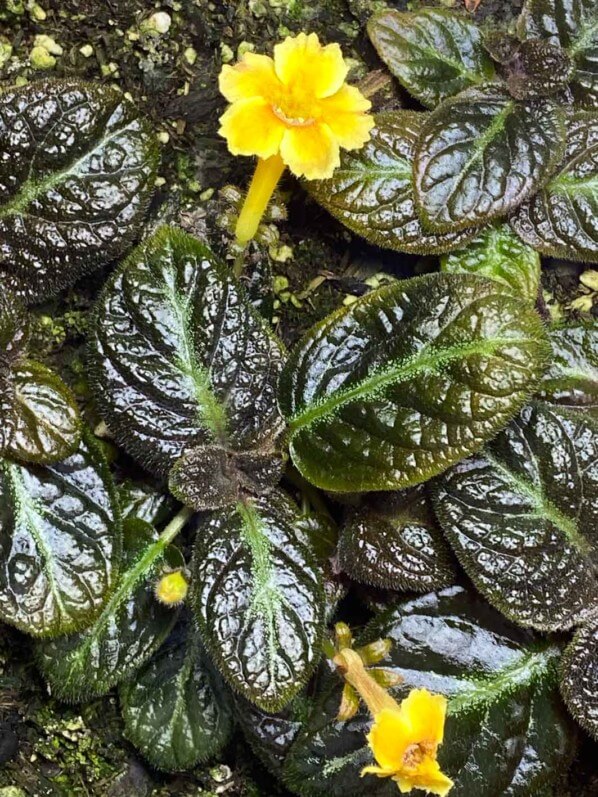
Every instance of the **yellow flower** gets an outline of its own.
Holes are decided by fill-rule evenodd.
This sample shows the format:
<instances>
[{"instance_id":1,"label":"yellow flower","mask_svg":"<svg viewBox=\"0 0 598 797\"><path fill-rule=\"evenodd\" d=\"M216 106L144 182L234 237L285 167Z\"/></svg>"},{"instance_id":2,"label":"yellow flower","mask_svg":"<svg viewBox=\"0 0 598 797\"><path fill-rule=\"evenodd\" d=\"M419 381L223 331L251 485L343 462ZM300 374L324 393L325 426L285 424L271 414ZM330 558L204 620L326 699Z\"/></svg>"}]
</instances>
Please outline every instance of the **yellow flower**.
<instances>
[{"instance_id":1,"label":"yellow flower","mask_svg":"<svg viewBox=\"0 0 598 797\"><path fill-rule=\"evenodd\" d=\"M183 603L187 595L188 589L188 583L183 571L177 570L162 576L157 583L154 590L155 596L160 603L170 606L177 606Z\"/></svg>"},{"instance_id":2,"label":"yellow flower","mask_svg":"<svg viewBox=\"0 0 598 797\"><path fill-rule=\"evenodd\" d=\"M340 162L339 149L360 149L368 140L375 120L367 113L372 105L357 89L345 83L348 69L338 44L321 45L316 34L302 33L295 37L288 37L274 48L274 58L247 52L236 66L225 65L220 75L220 90L231 105L221 118L220 134L227 139L229 150L236 155L257 155L260 160L248 199L254 203L251 209L253 218L261 210L258 218L246 219L236 235L243 242L251 239L285 165L297 176L309 179L324 179L330 177ZM258 195L252 198L251 191Z\"/></svg>"},{"instance_id":3,"label":"yellow flower","mask_svg":"<svg viewBox=\"0 0 598 797\"><path fill-rule=\"evenodd\" d=\"M367 738L378 765L365 767L361 775L374 774L380 777L390 777L397 782L400 791L406 793L415 788L426 790L441 797L448 793L454 783L441 771L436 758L438 746L442 743L447 701L443 696L432 694L424 689L414 689L397 708L384 708L374 717L374 724Z\"/></svg>"}]
</instances>

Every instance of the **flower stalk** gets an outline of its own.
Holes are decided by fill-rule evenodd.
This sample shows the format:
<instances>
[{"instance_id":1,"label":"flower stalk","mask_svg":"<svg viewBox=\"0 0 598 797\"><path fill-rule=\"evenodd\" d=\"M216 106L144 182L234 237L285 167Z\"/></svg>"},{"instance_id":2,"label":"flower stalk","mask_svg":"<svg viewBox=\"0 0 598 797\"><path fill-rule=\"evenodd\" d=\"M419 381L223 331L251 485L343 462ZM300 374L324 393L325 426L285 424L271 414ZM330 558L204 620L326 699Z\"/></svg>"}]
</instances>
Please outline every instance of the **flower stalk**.
<instances>
[{"instance_id":1,"label":"flower stalk","mask_svg":"<svg viewBox=\"0 0 598 797\"><path fill-rule=\"evenodd\" d=\"M285 165L280 155L274 155L266 159L260 158L239 216L237 221L235 234L238 244L244 245L254 238L262 218L268 206L275 189L285 169Z\"/></svg>"}]
</instances>

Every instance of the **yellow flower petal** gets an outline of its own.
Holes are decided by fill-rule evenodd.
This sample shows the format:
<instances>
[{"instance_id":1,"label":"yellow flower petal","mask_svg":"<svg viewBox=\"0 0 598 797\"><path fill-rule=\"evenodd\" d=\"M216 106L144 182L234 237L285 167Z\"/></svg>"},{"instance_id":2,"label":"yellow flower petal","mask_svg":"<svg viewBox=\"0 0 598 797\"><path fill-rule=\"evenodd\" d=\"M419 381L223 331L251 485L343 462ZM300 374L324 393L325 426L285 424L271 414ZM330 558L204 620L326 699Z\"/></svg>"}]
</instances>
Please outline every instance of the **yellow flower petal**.
<instances>
[{"instance_id":1,"label":"yellow flower petal","mask_svg":"<svg viewBox=\"0 0 598 797\"><path fill-rule=\"evenodd\" d=\"M235 155L256 155L264 159L268 158L278 153L285 131L285 126L274 113L268 103L260 98L235 101L220 118L221 125L219 133L226 138L230 152Z\"/></svg>"},{"instance_id":2,"label":"yellow flower petal","mask_svg":"<svg viewBox=\"0 0 598 797\"><path fill-rule=\"evenodd\" d=\"M304 176L308 179L325 179L331 177L334 170L340 164L339 145L327 124L314 124L307 127L293 127L285 131L280 148L280 153L285 163L295 175L299 177Z\"/></svg>"},{"instance_id":3,"label":"yellow flower petal","mask_svg":"<svg viewBox=\"0 0 598 797\"><path fill-rule=\"evenodd\" d=\"M284 85L303 92L307 89L316 98L328 97L336 93L342 86L348 73L348 68L343 58L341 49L338 44L321 45L317 35L301 33L296 37L288 37L274 48L274 59L276 73Z\"/></svg>"},{"instance_id":4,"label":"yellow flower petal","mask_svg":"<svg viewBox=\"0 0 598 797\"><path fill-rule=\"evenodd\" d=\"M373 774L380 778L385 777L393 777L396 773L395 769L390 769L379 767L374 765L370 765L365 767L361 771L360 776L363 777L368 774Z\"/></svg>"},{"instance_id":5,"label":"yellow flower petal","mask_svg":"<svg viewBox=\"0 0 598 797\"><path fill-rule=\"evenodd\" d=\"M407 747L413 743L409 726L400 710L384 709L377 714L371 730L367 737L370 746L376 760L382 769L395 773L403 768L403 760Z\"/></svg>"},{"instance_id":6,"label":"yellow flower petal","mask_svg":"<svg viewBox=\"0 0 598 797\"><path fill-rule=\"evenodd\" d=\"M346 84L331 97L324 99L320 101L321 113L342 148L349 150L361 148L370 138L370 133L375 124L374 118L366 113L371 108L371 104L361 93L357 88Z\"/></svg>"},{"instance_id":7,"label":"yellow flower petal","mask_svg":"<svg viewBox=\"0 0 598 797\"><path fill-rule=\"evenodd\" d=\"M442 743L446 715L447 701L444 696L431 693L424 689L415 689L401 702L401 710L411 729L411 738L418 743L426 742L436 746Z\"/></svg>"},{"instance_id":8,"label":"yellow flower petal","mask_svg":"<svg viewBox=\"0 0 598 797\"><path fill-rule=\"evenodd\" d=\"M453 781L441 772L438 762L434 758L427 757L418 767L416 772L412 773L407 773L403 772L395 776L394 779L397 783L401 792L406 793L410 792L414 788L420 789L444 797L448 794L454 784Z\"/></svg>"},{"instance_id":9,"label":"yellow flower petal","mask_svg":"<svg viewBox=\"0 0 598 797\"><path fill-rule=\"evenodd\" d=\"M276 96L276 92L280 91L281 85L275 72L273 59L267 56L246 52L241 61L234 66L224 65L219 76L219 90L229 102L258 97L270 98Z\"/></svg>"}]
</instances>

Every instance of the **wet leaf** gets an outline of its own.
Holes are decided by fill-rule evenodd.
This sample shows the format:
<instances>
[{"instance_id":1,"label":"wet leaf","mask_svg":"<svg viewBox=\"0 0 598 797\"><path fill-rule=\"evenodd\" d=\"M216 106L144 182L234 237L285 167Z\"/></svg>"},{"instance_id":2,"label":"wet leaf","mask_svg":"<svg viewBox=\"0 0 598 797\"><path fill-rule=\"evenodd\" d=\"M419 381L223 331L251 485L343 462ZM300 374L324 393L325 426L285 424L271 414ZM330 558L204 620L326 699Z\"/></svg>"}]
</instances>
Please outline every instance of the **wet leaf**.
<instances>
[{"instance_id":1,"label":"wet leaf","mask_svg":"<svg viewBox=\"0 0 598 797\"><path fill-rule=\"evenodd\" d=\"M283 358L282 349L229 273L228 269L201 242L175 228L161 228L129 257L108 282L98 302L93 323L90 356L92 385L98 405L117 441L146 468L164 477L179 457L195 446L217 442L235 450L268 449L283 427L276 405L275 389Z\"/></svg>"},{"instance_id":2,"label":"wet leaf","mask_svg":"<svg viewBox=\"0 0 598 797\"><path fill-rule=\"evenodd\" d=\"M548 348L539 318L525 303L498 290L491 280L467 274L434 274L398 283L374 292L323 320L310 330L291 355L281 379L280 406L288 420L290 452L295 465L307 480L324 489L341 492L400 489L429 479L477 449L496 434L523 405L543 373Z\"/></svg>"},{"instance_id":3,"label":"wet leaf","mask_svg":"<svg viewBox=\"0 0 598 797\"><path fill-rule=\"evenodd\" d=\"M282 492L273 492L264 498L258 497L229 509L206 516L197 531L192 568L192 602L204 643L224 676L238 692L265 710L277 711L290 701L308 679L319 659L324 617L324 597L321 574L309 549L299 540L294 525L298 518L298 510Z\"/></svg>"},{"instance_id":4,"label":"wet leaf","mask_svg":"<svg viewBox=\"0 0 598 797\"><path fill-rule=\"evenodd\" d=\"M556 672L560 651L553 643L511 625L477 596L457 586L392 606L367 626L361 643L384 637L394 642L386 667L406 680L393 690L398 700L415 687L446 695L449 702L444 741L438 754L441 767L455 782L450 797L527 797L548 794L572 756L573 728L558 694ZM335 674L318 691L311 716L290 752L285 767L286 778L301 795L392 797L397 794L397 784L388 778L360 777L362 767L373 762L365 738L372 721L363 707L352 721L336 722L342 684Z\"/></svg>"},{"instance_id":5,"label":"wet leaf","mask_svg":"<svg viewBox=\"0 0 598 797\"><path fill-rule=\"evenodd\" d=\"M88 272L122 255L139 232L154 183L158 162L157 144L150 124L141 118L122 93L110 87L70 80L34 82L21 87L5 89L0 96L0 151L11 154L0 166L0 270L16 281L26 299L37 301L52 295Z\"/></svg>"},{"instance_id":6,"label":"wet leaf","mask_svg":"<svg viewBox=\"0 0 598 797\"><path fill-rule=\"evenodd\" d=\"M347 227L370 242L382 247L418 254L433 254L446 251L461 245L474 235L473 231L435 235L424 232L415 207L413 185L413 160L415 146L427 115L408 111L397 111L378 114L370 140L362 149L355 151L342 150L340 165L329 180L308 182L306 186L315 199L330 213Z\"/></svg>"},{"instance_id":7,"label":"wet leaf","mask_svg":"<svg viewBox=\"0 0 598 797\"><path fill-rule=\"evenodd\" d=\"M494 74L494 67L484 48L480 29L465 16L440 8L426 8L413 13L402 13L391 8L374 15L368 23L368 34L380 57L408 91L425 105L430 107L472 85L478 84L492 78Z\"/></svg>"},{"instance_id":8,"label":"wet leaf","mask_svg":"<svg viewBox=\"0 0 598 797\"><path fill-rule=\"evenodd\" d=\"M433 232L451 232L485 223L506 215L536 192L555 169L562 157L565 143L564 112L550 100L516 102L500 85L469 89L439 106L426 120L416 149L414 166L416 203L424 229Z\"/></svg>"},{"instance_id":9,"label":"wet leaf","mask_svg":"<svg viewBox=\"0 0 598 797\"><path fill-rule=\"evenodd\" d=\"M596 534L598 527L598 424L582 413L571 413L564 409L533 401L485 451L457 465L438 480L435 501L436 514L464 569L488 600L513 621L542 630L554 630L577 625L598 603L598 586L595 569L598 541Z\"/></svg>"},{"instance_id":10,"label":"wet leaf","mask_svg":"<svg viewBox=\"0 0 598 797\"><path fill-rule=\"evenodd\" d=\"M0 460L0 619L34 636L55 636L71 632L90 624L101 612L118 574L121 550L121 527L112 481L106 462L91 435L86 432L77 452L61 463L47 467L21 465L5 460Z\"/></svg>"},{"instance_id":11,"label":"wet leaf","mask_svg":"<svg viewBox=\"0 0 598 797\"><path fill-rule=\"evenodd\" d=\"M540 253L548 256L598 263L598 113L578 112L571 115L567 123L567 144L564 158L557 172L531 201L522 206L510 221L521 238Z\"/></svg>"},{"instance_id":12,"label":"wet leaf","mask_svg":"<svg viewBox=\"0 0 598 797\"><path fill-rule=\"evenodd\" d=\"M574 409L585 410L598 419L598 328L595 322L578 321L571 324L554 326L548 333L552 347L552 356L549 367L541 383L538 394L546 402Z\"/></svg>"},{"instance_id":13,"label":"wet leaf","mask_svg":"<svg viewBox=\"0 0 598 797\"><path fill-rule=\"evenodd\" d=\"M583 728L594 737L598 739L598 620L594 618L578 630L567 648L563 657L561 671L561 690L570 711Z\"/></svg>"}]
</instances>

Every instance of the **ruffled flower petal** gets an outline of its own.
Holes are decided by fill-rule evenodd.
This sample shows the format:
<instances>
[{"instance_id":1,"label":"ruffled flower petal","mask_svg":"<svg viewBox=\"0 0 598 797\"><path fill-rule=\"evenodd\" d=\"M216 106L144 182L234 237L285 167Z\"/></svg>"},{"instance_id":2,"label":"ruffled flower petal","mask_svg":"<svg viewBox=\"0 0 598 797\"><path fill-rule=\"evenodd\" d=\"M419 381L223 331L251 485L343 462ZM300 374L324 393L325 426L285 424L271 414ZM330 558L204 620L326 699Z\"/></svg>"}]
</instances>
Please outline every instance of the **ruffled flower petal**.
<instances>
[{"instance_id":1,"label":"ruffled flower petal","mask_svg":"<svg viewBox=\"0 0 598 797\"><path fill-rule=\"evenodd\" d=\"M411 737L416 740L423 741L436 746L442 743L446 716L447 701L444 696L431 693L424 689L413 689L401 704L401 710L411 729Z\"/></svg>"},{"instance_id":2,"label":"ruffled flower petal","mask_svg":"<svg viewBox=\"0 0 598 797\"><path fill-rule=\"evenodd\" d=\"M322 117L329 126L342 148L349 150L359 149L369 141L371 131L375 124L374 118L366 112L371 108L371 103L365 98L357 88L345 84L337 93L330 97L320 101L321 113Z\"/></svg>"},{"instance_id":3,"label":"ruffled flower petal","mask_svg":"<svg viewBox=\"0 0 598 797\"><path fill-rule=\"evenodd\" d=\"M280 153L285 163L296 176L310 179L326 179L332 176L334 170L340 164L339 144L327 124L314 124L309 126L287 128L284 134L280 148Z\"/></svg>"},{"instance_id":4,"label":"ruffled flower petal","mask_svg":"<svg viewBox=\"0 0 598 797\"><path fill-rule=\"evenodd\" d=\"M275 72L273 59L267 56L246 52L243 56L241 61L234 66L224 65L219 76L219 87L220 91L228 101L232 103L240 100L261 97L268 99L275 97L281 86L280 82Z\"/></svg>"},{"instance_id":5,"label":"ruffled flower petal","mask_svg":"<svg viewBox=\"0 0 598 797\"><path fill-rule=\"evenodd\" d=\"M453 781L441 772L438 762L434 759L427 757L418 767L417 772L412 774L402 773L397 775L394 779L397 783L402 793L409 793L412 789L417 788L442 797L446 797L453 785Z\"/></svg>"},{"instance_id":6,"label":"ruffled flower petal","mask_svg":"<svg viewBox=\"0 0 598 797\"><path fill-rule=\"evenodd\" d=\"M266 159L278 153L286 128L274 113L269 103L260 98L235 101L220 118L220 135L226 138L230 152L235 155L255 155L261 158Z\"/></svg>"},{"instance_id":7,"label":"ruffled flower petal","mask_svg":"<svg viewBox=\"0 0 598 797\"><path fill-rule=\"evenodd\" d=\"M317 35L301 33L296 37L288 37L274 48L275 72L283 84L293 90L303 92L307 90L316 98L325 98L333 95L341 88L348 74L348 68L343 58L341 49L338 44L321 45Z\"/></svg>"},{"instance_id":8,"label":"ruffled flower petal","mask_svg":"<svg viewBox=\"0 0 598 797\"><path fill-rule=\"evenodd\" d=\"M410 732L410 726L406 721L401 710L384 709L375 716L375 721L367 738L376 760L383 770L395 773L403 767L403 759L408 746L413 742Z\"/></svg>"}]
</instances>

